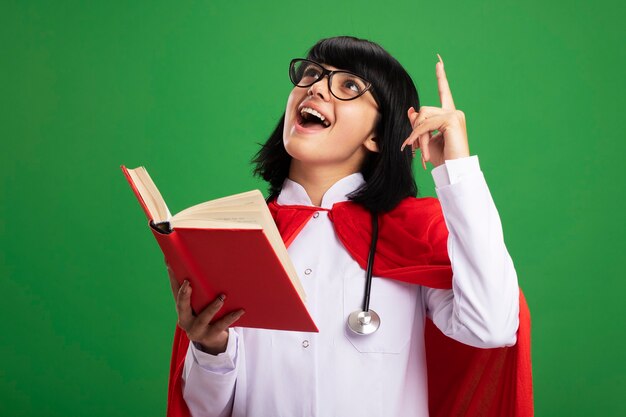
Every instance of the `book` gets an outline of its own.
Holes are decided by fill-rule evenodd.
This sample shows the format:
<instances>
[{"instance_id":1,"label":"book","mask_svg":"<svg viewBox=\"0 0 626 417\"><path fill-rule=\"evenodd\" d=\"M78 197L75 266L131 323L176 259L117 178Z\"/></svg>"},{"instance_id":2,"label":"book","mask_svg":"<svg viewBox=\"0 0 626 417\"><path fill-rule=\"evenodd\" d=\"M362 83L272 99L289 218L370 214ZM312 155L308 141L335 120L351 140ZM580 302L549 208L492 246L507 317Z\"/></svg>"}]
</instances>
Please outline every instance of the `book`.
<instances>
[{"instance_id":1,"label":"book","mask_svg":"<svg viewBox=\"0 0 626 417\"><path fill-rule=\"evenodd\" d=\"M306 294L264 198L258 189L212 200L190 207L174 215L171 214L160 192L144 167L129 169L122 164L121 168L148 219L148 225L180 285L187 278L192 286L191 305L194 312L199 313L222 292L227 296L225 303L213 319L213 322L227 313L242 308L247 312L232 326L296 331L319 332L306 307Z\"/></svg>"}]
</instances>

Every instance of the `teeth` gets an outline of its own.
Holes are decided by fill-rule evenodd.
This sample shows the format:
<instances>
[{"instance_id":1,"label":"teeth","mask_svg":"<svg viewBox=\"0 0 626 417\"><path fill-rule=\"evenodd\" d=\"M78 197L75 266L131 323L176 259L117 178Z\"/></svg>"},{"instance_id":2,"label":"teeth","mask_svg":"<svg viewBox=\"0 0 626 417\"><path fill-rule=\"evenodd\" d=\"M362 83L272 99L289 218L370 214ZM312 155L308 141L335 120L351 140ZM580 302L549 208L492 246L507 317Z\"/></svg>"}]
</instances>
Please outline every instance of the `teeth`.
<instances>
[{"instance_id":1,"label":"teeth","mask_svg":"<svg viewBox=\"0 0 626 417\"><path fill-rule=\"evenodd\" d=\"M327 128L330 124L322 114L311 108L307 107L303 107L301 110L301 114L306 113L312 114L322 120L323 123Z\"/></svg>"}]
</instances>

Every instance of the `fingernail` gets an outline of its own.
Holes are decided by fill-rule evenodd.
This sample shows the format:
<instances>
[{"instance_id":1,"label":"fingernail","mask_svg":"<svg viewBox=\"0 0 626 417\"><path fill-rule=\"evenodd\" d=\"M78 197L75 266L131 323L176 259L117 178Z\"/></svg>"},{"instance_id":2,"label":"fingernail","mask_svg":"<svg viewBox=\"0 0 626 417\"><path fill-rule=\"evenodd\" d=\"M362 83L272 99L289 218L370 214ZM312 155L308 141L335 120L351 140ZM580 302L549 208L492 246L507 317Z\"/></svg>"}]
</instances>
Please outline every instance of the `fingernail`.
<instances>
[{"instance_id":1,"label":"fingernail","mask_svg":"<svg viewBox=\"0 0 626 417\"><path fill-rule=\"evenodd\" d=\"M443 61L440 55L437 53L438 58L442 65L443 67Z\"/></svg>"},{"instance_id":2,"label":"fingernail","mask_svg":"<svg viewBox=\"0 0 626 417\"><path fill-rule=\"evenodd\" d=\"M218 298L221 302L225 302L224 301L226 297L226 295L224 294L220 294L218 297Z\"/></svg>"}]
</instances>

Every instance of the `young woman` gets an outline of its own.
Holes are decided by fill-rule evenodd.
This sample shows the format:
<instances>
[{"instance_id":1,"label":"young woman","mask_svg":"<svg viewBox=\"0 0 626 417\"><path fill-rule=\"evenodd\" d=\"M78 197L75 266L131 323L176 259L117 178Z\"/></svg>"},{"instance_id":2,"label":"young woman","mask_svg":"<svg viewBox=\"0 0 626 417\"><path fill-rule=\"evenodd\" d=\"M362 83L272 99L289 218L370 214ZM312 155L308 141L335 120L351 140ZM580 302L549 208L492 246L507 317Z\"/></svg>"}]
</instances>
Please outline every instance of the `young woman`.
<instances>
[{"instance_id":1,"label":"young woman","mask_svg":"<svg viewBox=\"0 0 626 417\"><path fill-rule=\"evenodd\" d=\"M290 62L290 77L294 86L277 127L255 157L255 172L270 183L269 205L283 237L290 230L288 251L307 293L307 307L319 328L319 333L288 332L235 327L244 311L234 311L216 322L211 320L219 309L228 309L228 296L221 296L196 316L190 306L191 287L187 281L180 287L170 273L179 318L172 361L168 412L169 416L429 416L429 393L431 414L470 415L472 409L485 412L488 391L472 377L454 388L449 380L433 380L434 368L427 356L425 337L430 320L449 339L472 347L472 351L509 352L502 347L517 348L520 311L520 296L515 269L504 243L501 224L476 156L470 156L464 113L455 107L440 56L436 68L441 107L420 106L416 88L405 69L378 44L353 37L339 37L320 40L305 57ZM367 252L376 227L370 220L378 220L379 230L373 266L369 306L377 314L367 319L368 334L358 334L347 324L351 313L363 306ZM419 147L423 169L429 160L438 198L418 198L411 163ZM438 392L457 389L466 390L454 404L433 411L433 401L445 402ZM458 367L475 360L455 355L450 362L438 363L458 378L464 375ZM520 363L517 349L515 359L486 359L483 363ZM523 415L501 413L504 405L486 415ZM484 374L496 375L490 367ZM516 375L508 375L508 386ZM491 381L504 386L501 379Z\"/></svg>"}]
</instances>

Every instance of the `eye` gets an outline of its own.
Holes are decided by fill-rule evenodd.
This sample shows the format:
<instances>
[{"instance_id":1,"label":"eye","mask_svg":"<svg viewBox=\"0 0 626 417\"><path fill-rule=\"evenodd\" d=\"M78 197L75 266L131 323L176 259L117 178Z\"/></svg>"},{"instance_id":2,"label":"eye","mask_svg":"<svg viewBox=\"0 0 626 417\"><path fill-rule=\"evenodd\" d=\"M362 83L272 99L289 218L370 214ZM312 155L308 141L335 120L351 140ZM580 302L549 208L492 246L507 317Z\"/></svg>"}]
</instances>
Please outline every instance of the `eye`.
<instances>
[{"instance_id":1,"label":"eye","mask_svg":"<svg viewBox=\"0 0 626 417\"><path fill-rule=\"evenodd\" d=\"M320 76L321 73L318 68L311 66L307 66L309 67L304 68L301 78L303 80L310 82L313 80L317 80Z\"/></svg>"},{"instance_id":2,"label":"eye","mask_svg":"<svg viewBox=\"0 0 626 417\"><path fill-rule=\"evenodd\" d=\"M344 79L343 80L342 86L355 93L361 93L365 88L365 83L357 77L346 75Z\"/></svg>"},{"instance_id":3,"label":"eye","mask_svg":"<svg viewBox=\"0 0 626 417\"><path fill-rule=\"evenodd\" d=\"M357 93L361 92L363 90L362 89L359 83L353 80L347 80L344 84L346 87L352 90Z\"/></svg>"},{"instance_id":4,"label":"eye","mask_svg":"<svg viewBox=\"0 0 626 417\"><path fill-rule=\"evenodd\" d=\"M304 72L304 76L312 76L316 77L319 76L319 71L313 68L309 67Z\"/></svg>"}]
</instances>

